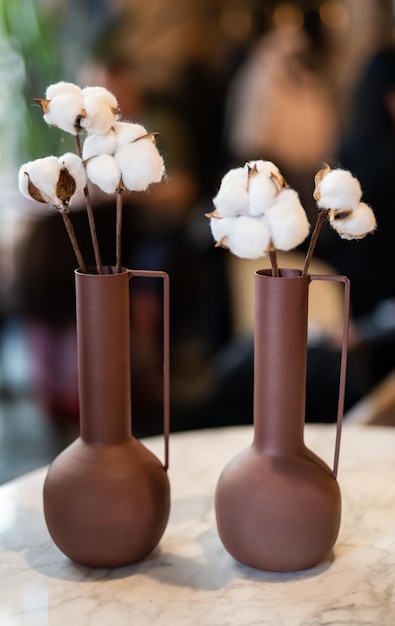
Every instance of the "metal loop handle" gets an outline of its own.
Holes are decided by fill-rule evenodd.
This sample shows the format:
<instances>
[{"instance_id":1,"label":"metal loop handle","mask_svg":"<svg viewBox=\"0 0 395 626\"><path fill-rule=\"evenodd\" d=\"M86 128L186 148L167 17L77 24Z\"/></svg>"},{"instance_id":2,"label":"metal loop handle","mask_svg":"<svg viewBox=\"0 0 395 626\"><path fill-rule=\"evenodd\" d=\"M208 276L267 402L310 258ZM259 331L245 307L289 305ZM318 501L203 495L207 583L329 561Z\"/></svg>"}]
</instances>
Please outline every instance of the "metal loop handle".
<instances>
[{"instance_id":1,"label":"metal loop handle","mask_svg":"<svg viewBox=\"0 0 395 626\"><path fill-rule=\"evenodd\" d=\"M164 468L166 472L169 465L169 443L170 421L170 355L169 308L170 300L169 277L167 273L163 271L139 270L128 270L129 278L138 277L159 278L163 278L163 420L165 445L164 450Z\"/></svg>"},{"instance_id":2,"label":"metal loop handle","mask_svg":"<svg viewBox=\"0 0 395 626\"><path fill-rule=\"evenodd\" d=\"M339 388L336 435L334 459L332 475L336 479L338 469L340 446L342 425L343 421L346 380L347 366L348 339L350 315L350 281L346 276L332 275L323 275L309 274L310 281L317 280L337 282L342 282L344 285L343 323L342 343L340 369Z\"/></svg>"}]
</instances>

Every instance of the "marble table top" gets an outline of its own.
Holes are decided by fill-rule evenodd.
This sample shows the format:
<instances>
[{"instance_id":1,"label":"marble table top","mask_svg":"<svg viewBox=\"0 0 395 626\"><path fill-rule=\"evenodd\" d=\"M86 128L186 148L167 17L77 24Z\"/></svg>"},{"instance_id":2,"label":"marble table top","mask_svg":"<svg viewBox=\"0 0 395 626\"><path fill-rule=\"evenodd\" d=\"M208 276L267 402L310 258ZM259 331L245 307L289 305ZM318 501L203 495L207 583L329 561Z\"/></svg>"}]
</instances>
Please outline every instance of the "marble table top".
<instances>
[{"instance_id":1,"label":"marble table top","mask_svg":"<svg viewBox=\"0 0 395 626\"><path fill-rule=\"evenodd\" d=\"M239 564L225 551L217 535L213 499L217 479L226 462L251 442L252 428L248 426L174 434L171 438L169 473L172 487L172 509L169 524L158 548L144 561L135 565L112 570L87 568L70 562L55 546L48 535L42 511L42 488L46 467L0 486L0 626L119 626L134 625L177 626L279 625L296 626L338 625L391 626L395 625L395 428L345 425L343 431L338 480L342 491L343 511L340 534L332 555L313 569L286 574L257 571ZM335 430L330 425L307 425L306 444L332 465ZM159 437L145 440L146 445L162 458L163 442Z\"/></svg>"}]
</instances>

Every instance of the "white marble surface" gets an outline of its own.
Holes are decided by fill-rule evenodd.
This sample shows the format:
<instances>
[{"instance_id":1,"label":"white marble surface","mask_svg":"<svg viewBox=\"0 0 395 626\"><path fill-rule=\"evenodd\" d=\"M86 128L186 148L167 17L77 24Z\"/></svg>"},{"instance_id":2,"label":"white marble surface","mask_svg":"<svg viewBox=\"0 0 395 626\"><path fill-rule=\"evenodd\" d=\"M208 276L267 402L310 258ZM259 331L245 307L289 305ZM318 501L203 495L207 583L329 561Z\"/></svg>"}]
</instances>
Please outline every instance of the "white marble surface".
<instances>
[{"instance_id":1,"label":"white marble surface","mask_svg":"<svg viewBox=\"0 0 395 626\"><path fill-rule=\"evenodd\" d=\"M224 550L216 532L213 496L219 473L229 459L251 442L252 430L248 427L175 434L171 437L170 476L172 487L172 509L170 521L159 548L141 564L113 570L94 570L73 564L53 544L46 529L42 509L42 489L45 468L0 487L0 626L147 626L198 626L258 625L317 626L356 625L393 626L395 622L395 428L350 425L344 427L339 472L343 501L343 513L340 534L333 554L316 568L291 574L275 574L253 570L237 563ZM306 443L331 465L333 456L334 429L330 426L309 425L306 429ZM145 442L157 455L162 456L162 439L154 438Z\"/></svg>"}]
</instances>

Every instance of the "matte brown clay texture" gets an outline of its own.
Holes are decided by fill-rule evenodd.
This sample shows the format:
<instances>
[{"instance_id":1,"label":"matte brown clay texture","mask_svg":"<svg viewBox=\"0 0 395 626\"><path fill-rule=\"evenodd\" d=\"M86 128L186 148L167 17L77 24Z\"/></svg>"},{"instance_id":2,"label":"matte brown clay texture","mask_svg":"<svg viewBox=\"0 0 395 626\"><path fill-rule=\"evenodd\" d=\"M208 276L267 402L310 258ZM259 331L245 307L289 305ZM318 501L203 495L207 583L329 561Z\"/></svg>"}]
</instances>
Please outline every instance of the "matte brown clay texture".
<instances>
[{"instance_id":1,"label":"matte brown clay texture","mask_svg":"<svg viewBox=\"0 0 395 626\"><path fill-rule=\"evenodd\" d=\"M129 296L129 273L125 269L121 273L100 275L76 273L77 325L81 436L55 459L49 469L44 488L44 512L49 531L55 543L71 559L82 564L100 567L114 567L139 561L152 551L160 540L167 525L170 507L170 489L167 474L159 460L131 435Z\"/></svg>"},{"instance_id":2,"label":"matte brown clay texture","mask_svg":"<svg viewBox=\"0 0 395 626\"><path fill-rule=\"evenodd\" d=\"M275 571L293 571L314 566L330 552L338 535L341 513L341 500L339 486L328 466L304 445L303 435L304 429L307 352L307 324L309 276L300 276L300 271L283 269L281 277L273 278L264 271L255 274L254 442L225 467L218 482L215 501L218 529L224 547L239 561L254 568Z\"/></svg>"}]
</instances>

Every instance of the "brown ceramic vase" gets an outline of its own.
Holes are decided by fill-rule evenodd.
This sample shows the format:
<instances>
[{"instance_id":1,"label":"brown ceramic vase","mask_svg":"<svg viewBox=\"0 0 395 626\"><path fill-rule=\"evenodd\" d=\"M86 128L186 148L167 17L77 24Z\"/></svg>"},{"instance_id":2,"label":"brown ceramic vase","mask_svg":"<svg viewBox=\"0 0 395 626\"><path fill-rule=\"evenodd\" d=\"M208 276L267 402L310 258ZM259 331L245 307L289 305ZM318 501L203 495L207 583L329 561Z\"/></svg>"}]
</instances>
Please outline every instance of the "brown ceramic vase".
<instances>
[{"instance_id":1,"label":"brown ceramic vase","mask_svg":"<svg viewBox=\"0 0 395 626\"><path fill-rule=\"evenodd\" d=\"M270 571L293 571L313 567L328 555L335 543L339 530L341 514L341 496L336 478L344 397L349 300L349 282L345 277L302 276L299 270L281 270L280 277L272 277L266 270L255 274L254 385L254 435L252 444L225 467L218 481L215 500L218 531L224 546L233 557L247 566ZM304 444L304 429L306 382L308 294L310 282L314 279L341 280L345 285L345 308L344 335L341 368L334 469L332 470Z\"/></svg>"},{"instance_id":2,"label":"brown ceramic vase","mask_svg":"<svg viewBox=\"0 0 395 626\"><path fill-rule=\"evenodd\" d=\"M167 473L167 446L165 446L165 466L131 434L131 419L129 281L133 272L124 269L120 272L99 275L76 272L77 332L80 415L80 437L61 453L50 466L44 485L44 513L49 533L57 546L71 559L82 564L97 567L114 567L133 563L142 559L152 551L161 539L167 524L170 507L170 491ZM168 438L168 423L165 434Z\"/></svg>"}]
</instances>

